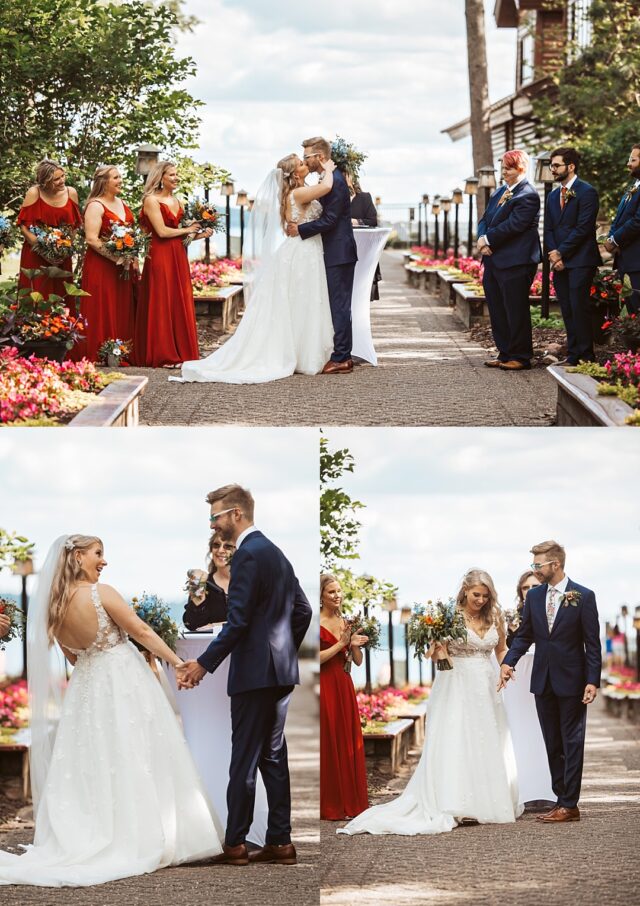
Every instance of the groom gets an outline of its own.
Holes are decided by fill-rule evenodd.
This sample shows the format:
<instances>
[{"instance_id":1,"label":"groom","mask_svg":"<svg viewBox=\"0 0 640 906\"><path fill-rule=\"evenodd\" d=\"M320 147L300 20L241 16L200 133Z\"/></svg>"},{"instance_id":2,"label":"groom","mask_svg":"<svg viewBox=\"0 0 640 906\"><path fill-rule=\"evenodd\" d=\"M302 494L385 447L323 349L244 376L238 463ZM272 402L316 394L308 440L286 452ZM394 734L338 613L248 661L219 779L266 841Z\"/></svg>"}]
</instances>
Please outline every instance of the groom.
<instances>
[{"instance_id":1,"label":"groom","mask_svg":"<svg viewBox=\"0 0 640 906\"><path fill-rule=\"evenodd\" d=\"M250 862L296 864L296 852L291 840L291 807L289 775L284 725L291 692L299 680L297 653L311 620L311 608L287 559L254 525L254 501L250 492L237 485L227 485L210 493L206 499L211 508L210 523L222 540L234 542L236 549L232 559L226 625L197 661L187 661L177 673L180 688L189 688L199 683L207 671L213 673L230 653L231 657L227 691L231 700L232 746L229 782L227 792L228 816L223 853L211 861L218 864L245 865ZM264 780L268 803L268 822L265 846L248 854L245 840L253 819L257 769Z\"/></svg>"},{"instance_id":2,"label":"groom","mask_svg":"<svg viewBox=\"0 0 640 906\"><path fill-rule=\"evenodd\" d=\"M334 332L334 351L322 370L322 374L335 374L348 373L353 370L352 349L352 320L351 307L357 252L352 223L350 192L343 174L336 168L333 175L333 187L330 193L321 199L323 213L318 219L301 224L289 223L287 229L288 236L300 236L303 241L318 234L322 234L329 296ZM322 163L331 158L331 146L324 138L317 137L303 141L303 159L311 172L323 173Z\"/></svg>"},{"instance_id":3,"label":"groom","mask_svg":"<svg viewBox=\"0 0 640 906\"><path fill-rule=\"evenodd\" d=\"M547 824L581 820L578 805L583 767L587 705L595 700L602 667L598 613L594 592L574 582L565 575L565 549L555 541L547 541L531 548L535 562L530 567L542 584L531 589L526 597L520 626L502 663L499 690L514 676L516 663L535 641L535 651L530 690L535 696L537 711L547 751L553 790L557 797L557 804L550 812L538 818Z\"/></svg>"}]
</instances>

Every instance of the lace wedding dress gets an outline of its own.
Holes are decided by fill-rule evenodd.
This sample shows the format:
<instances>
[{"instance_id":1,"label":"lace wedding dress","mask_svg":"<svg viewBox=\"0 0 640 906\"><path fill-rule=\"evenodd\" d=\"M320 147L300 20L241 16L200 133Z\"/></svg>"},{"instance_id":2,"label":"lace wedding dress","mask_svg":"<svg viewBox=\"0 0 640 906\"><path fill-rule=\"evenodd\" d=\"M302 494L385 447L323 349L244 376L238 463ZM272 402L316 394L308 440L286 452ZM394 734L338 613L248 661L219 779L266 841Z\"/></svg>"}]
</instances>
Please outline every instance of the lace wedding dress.
<instances>
[{"instance_id":1,"label":"lace wedding dress","mask_svg":"<svg viewBox=\"0 0 640 906\"><path fill-rule=\"evenodd\" d=\"M298 237L285 237L252 286L246 310L235 333L218 349L205 359L183 363L181 377L169 379L187 382L262 383L287 377L297 372L311 375L319 373L331 354L333 347L333 330L324 261L322 237L318 235L304 241ZM292 221L299 223L317 219L323 211L319 201L312 201L302 214L291 195Z\"/></svg>"},{"instance_id":2,"label":"lace wedding dress","mask_svg":"<svg viewBox=\"0 0 640 906\"><path fill-rule=\"evenodd\" d=\"M99 620L96 639L88 649L73 651L78 657L64 699L49 768L36 813L34 844L21 856L0 851L0 884L23 884L45 886L86 886L155 871L160 868L220 854L223 831L208 802L174 712L150 668L124 632L111 619L100 602L97 584L90 589Z\"/></svg>"},{"instance_id":3,"label":"lace wedding dress","mask_svg":"<svg viewBox=\"0 0 640 906\"><path fill-rule=\"evenodd\" d=\"M490 659L498 640L497 630L492 626L482 638L469 628L467 643L457 642L448 644L453 670L438 672L428 705L425 745L418 766L401 795L392 801L372 807L355 818L337 833L355 834L359 833L408 835L441 833L452 830L460 818L475 818L481 823L512 823L524 810L519 803L514 755L501 696L496 692L497 676Z\"/></svg>"}]
</instances>

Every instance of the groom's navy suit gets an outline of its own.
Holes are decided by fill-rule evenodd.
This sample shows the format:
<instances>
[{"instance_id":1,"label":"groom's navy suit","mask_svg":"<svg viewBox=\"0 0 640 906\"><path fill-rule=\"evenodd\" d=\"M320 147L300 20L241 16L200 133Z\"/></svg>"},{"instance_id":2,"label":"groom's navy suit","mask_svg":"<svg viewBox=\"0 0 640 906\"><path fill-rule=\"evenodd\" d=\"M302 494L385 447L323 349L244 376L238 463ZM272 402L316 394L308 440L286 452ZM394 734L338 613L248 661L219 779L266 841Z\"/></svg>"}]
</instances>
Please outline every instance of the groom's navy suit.
<instances>
[{"instance_id":1,"label":"groom's navy suit","mask_svg":"<svg viewBox=\"0 0 640 906\"><path fill-rule=\"evenodd\" d=\"M358 258L352 223L350 192L343 175L337 168L333 174L333 186L331 192L320 199L324 213L317 219L299 225L299 235L304 240L318 234L323 237L324 256L334 333L334 349L331 359L337 363L350 360L352 349L352 322L351 307L355 268Z\"/></svg>"},{"instance_id":2,"label":"groom's navy suit","mask_svg":"<svg viewBox=\"0 0 640 906\"><path fill-rule=\"evenodd\" d=\"M513 667L535 641L535 651L530 690L536 696L536 706L547 751L553 789L560 807L572 808L577 805L581 787L587 708L582 702L585 686L589 684L599 687L602 662L598 614L595 597L592 591L569 580L566 590L580 592L580 598L576 606L560 604L550 632L546 615L547 583L533 588L526 595L520 626L502 663Z\"/></svg>"},{"instance_id":3,"label":"groom's navy suit","mask_svg":"<svg viewBox=\"0 0 640 906\"><path fill-rule=\"evenodd\" d=\"M628 275L632 286L635 291L626 304L629 312L640 313L640 186L624 193L620 202L609 232L619 249L616 254L616 265L621 276Z\"/></svg>"},{"instance_id":4,"label":"groom's navy suit","mask_svg":"<svg viewBox=\"0 0 640 906\"><path fill-rule=\"evenodd\" d=\"M282 845L290 842L290 786L284 726L290 693L299 682L298 651L310 622L312 611L289 562L281 551L257 529L245 537L232 559L228 599L227 621L219 635L198 659L198 664L213 673L227 656L231 655L227 693L231 698L232 750L227 798L228 812L226 844L233 847L244 842L253 819L257 769L261 772L267 794L269 813L266 843Z\"/></svg>"}]
</instances>

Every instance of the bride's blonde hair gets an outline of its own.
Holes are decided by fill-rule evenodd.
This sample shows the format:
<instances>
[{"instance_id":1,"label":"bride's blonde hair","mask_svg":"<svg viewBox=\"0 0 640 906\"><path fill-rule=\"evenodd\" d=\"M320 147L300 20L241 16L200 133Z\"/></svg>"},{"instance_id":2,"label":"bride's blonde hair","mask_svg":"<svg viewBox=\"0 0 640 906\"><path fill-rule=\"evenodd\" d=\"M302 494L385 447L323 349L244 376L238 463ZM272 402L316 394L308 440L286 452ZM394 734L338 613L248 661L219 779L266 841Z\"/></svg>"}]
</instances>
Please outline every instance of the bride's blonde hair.
<instances>
[{"instance_id":1,"label":"bride's blonde hair","mask_svg":"<svg viewBox=\"0 0 640 906\"><path fill-rule=\"evenodd\" d=\"M71 588L81 577L83 573L75 555L75 551L85 551L96 544L103 546L100 537L75 534L69 536L61 551L52 582L49 596L47 622L47 632L50 644L55 641L55 637L66 616L71 595Z\"/></svg>"},{"instance_id":2,"label":"bride's blonde hair","mask_svg":"<svg viewBox=\"0 0 640 906\"><path fill-rule=\"evenodd\" d=\"M467 571L462 580L461 586L457 596L456 603L458 609L462 610L465 604L467 591L476 586L485 586L489 592L489 600L480 612L484 628L488 629L493 625L500 626L501 616L497 593L491 576L484 570L474 568Z\"/></svg>"},{"instance_id":3,"label":"bride's blonde hair","mask_svg":"<svg viewBox=\"0 0 640 906\"><path fill-rule=\"evenodd\" d=\"M283 186L281 196L281 202L280 211L283 228L286 227L288 216L288 202L290 194L298 185L295 175L295 171L298 165L299 159L298 155L293 153L280 160L276 166L282 173L282 180Z\"/></svg>"}]
</instances>

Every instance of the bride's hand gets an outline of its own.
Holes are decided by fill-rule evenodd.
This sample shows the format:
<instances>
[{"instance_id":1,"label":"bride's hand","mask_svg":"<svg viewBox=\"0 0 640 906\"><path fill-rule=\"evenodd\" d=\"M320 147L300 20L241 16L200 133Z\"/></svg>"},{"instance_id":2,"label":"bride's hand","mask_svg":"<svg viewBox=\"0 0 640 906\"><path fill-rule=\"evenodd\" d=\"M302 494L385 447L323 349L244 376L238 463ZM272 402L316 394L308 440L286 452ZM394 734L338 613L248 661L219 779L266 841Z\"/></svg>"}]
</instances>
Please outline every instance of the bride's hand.
<instances>
[{"instance_id":1,"label":"bride's hand","mask_svg":"<svg viewBox=\"0 0 640 906\"><path fill-rule=\"evenodd\" d=\"M322 167L325 171L331 173L335 171L336 167L335 162L331 159L323 162Z\"/></svg>"}]
</instances>

